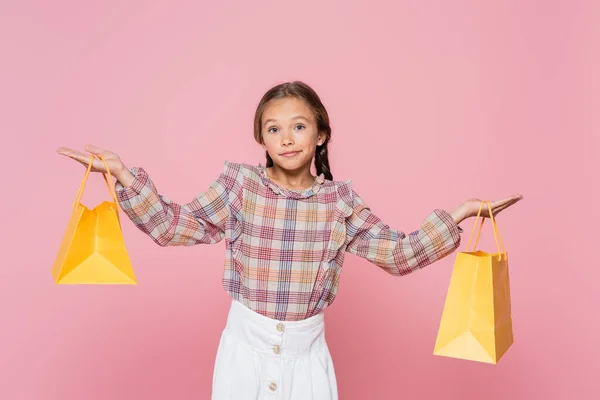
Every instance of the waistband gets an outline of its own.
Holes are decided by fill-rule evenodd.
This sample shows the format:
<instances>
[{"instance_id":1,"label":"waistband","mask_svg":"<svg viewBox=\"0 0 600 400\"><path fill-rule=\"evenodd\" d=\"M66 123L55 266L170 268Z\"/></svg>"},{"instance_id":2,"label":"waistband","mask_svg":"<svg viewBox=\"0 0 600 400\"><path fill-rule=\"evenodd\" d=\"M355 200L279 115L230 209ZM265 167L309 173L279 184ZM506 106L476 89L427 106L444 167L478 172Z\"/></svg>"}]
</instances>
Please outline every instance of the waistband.
<instances>
[{"instance_id":1,"label":"waistband","mask_svg":"<svg viewBox=\"0 0 600 400\"><path fill-rule=\"evenodd\" d=\"M258 352L269 354L273 356L286 358L303 356L325 345L324 313L322 312L303 320L293 321L280 321L267 317L252 310L234 298L232 302L225 329L254 350Z\"/></svg>"}]
</instances>

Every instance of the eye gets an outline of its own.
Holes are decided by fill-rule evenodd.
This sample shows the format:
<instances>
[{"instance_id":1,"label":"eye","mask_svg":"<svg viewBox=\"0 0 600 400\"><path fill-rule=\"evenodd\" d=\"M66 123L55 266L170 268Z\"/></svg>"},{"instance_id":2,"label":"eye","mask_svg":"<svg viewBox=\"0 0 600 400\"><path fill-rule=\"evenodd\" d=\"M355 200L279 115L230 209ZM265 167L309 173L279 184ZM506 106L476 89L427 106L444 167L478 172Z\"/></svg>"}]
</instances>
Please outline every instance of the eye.
<instances>
[{"instance_id":1,"label":"eye","mask_svg":"<svg viewBox=\"0 0 600 400\"><path fill-rule=\"evenodd\" d=\"M278 128L276 127L270 127L267 131L267 132L272 133L277 133Z\"/></svg>"},{"instance_id":2,"label":"eye","mask_svg":"<svg viewBox=\"0 0 600 400\"><path fill-rule=\"evenodd\" d=\"M306 128L304 125L300 124L296 126L296 129L301 130L307 129Z\"/></svg>"}]
</instances>

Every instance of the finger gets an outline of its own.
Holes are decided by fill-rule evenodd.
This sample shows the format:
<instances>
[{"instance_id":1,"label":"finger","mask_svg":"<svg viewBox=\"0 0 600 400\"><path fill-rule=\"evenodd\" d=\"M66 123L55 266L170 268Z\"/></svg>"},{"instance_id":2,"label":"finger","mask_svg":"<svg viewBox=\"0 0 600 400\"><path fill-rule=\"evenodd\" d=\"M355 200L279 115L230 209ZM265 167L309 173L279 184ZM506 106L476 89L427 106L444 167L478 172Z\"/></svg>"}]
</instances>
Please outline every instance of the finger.
<instances>
[{"instance_id":1,"label":"finger","mask_svg":"<svg viewBox=\"0 0 600 400\"><path fill-rule=\"evenodd\" d=\"M498 208L493 209L493 211L492 211L495 218L501 211L502 211L507 208L510 204L505 204L505 205L497 207Z\"/></svg>"},{"instance_id":2,"label":"finger","mask_svg":"<svg viewBox=\"0 0 600 400\"><path fill-rule=\"evenodd\" d=\"M91 157L91 156L71 149L62 147L64 148L61 148L57 149L57 152L62 155L66 156L77 161L87 167L89 164ZM93 166L97 166L97 162L95 161Z\"/></svg>"},{"instance_id":3,"label":"finger","mask_svg":"<svg viewBox=\"0 0 600 400\"><path fill-rule=\"evenodd\" d=\"M85 150L92 154L96 155L100 155L105 152L105 149L100 148L94 145L89 144L85 146Z\"/></svg>"},{"instance_id":4,"label":"finger","mask_svg":"<svg viewBox=\"0 0 600 400\"><path fill-rule=\"evenodd\" d=\"M517 199L510 199L510 200L503 202L497 206L493 208L494 211L498 210L502 210L517 202L519 200Z\"/></svg>"},{"instance_id":5,"label":"finger","mask_svg":"<svg viewBox=\"0 0 600 400\"><path fill-rule=\"evenodd\" d=\"M504 199L495 201L491 203L492 208L495 209L495 208L503 206L512 204L517 201L521 200L523 198L522 195L515 195Z\"/></svg>"},{"instance_id":6,"label":"finger","mask_svg":"<svg viewBox=\"0 0 600 400\"><path fill-rule=\"evenodd\" d=\"M510 201L499 206L493 209L493 214L496 215L500 212L516 203L522 199L518 198L515 198Z\"/></svg>"},{"instance_id":7,"label":"finger","mask_svg":"<svg viewBox=\"0 0 600 400\"><path fill-rule=\"evenodd\" d=\"M68 155L72 153L76 153L76 151L70 148L64 147L60 147L56 149L57 153L64 155Z\"/></svg>"},{"instance_id":8,"label":"finger","mask_svg":"<svg viewBox=\"0 0 600 400\"><path fill-rule=\"evenodd\" d=\"M82 158L90 159L88 158L90 157L82 153L68 148L62 147L58 149L57 148L57 152L62 155L78 160L82 160Z\"/></svg>"}]
</instances>

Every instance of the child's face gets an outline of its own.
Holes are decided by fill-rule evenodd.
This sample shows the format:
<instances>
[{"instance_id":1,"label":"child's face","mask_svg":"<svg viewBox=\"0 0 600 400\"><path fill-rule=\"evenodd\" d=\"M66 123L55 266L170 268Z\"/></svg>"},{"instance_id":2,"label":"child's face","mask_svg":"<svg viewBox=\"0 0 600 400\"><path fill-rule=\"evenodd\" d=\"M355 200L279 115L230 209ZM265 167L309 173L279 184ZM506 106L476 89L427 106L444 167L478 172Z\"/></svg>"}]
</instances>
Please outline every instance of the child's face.
<instances>
[{"instance_id":1,"label":"child's face","mask_svg":"<svg viewBox=\"0 0 600 400\"><path fill-rule=\"evenodd\" d=\"M303 101L296 98L291 97L273 101L263 114L262 119L262 128L263 146L275 163L282 168L288 170L296 170L308 164L309 166L314 156L317 145L321 145L325 139L325 134L318 132L316 120L312 111Z\"/></svg>"}]
</instances>

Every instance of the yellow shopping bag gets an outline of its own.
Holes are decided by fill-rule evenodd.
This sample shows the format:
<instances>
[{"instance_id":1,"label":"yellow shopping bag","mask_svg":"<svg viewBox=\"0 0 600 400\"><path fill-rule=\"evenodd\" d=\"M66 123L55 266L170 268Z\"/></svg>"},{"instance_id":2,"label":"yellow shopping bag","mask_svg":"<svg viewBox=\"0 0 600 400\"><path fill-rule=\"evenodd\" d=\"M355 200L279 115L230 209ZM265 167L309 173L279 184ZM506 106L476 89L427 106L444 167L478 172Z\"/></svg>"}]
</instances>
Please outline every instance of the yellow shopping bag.
<instances>
[{"instance_id":1,"label":"yellow shopping bag","mask_svg":"<svg viewBox=\"0 0 600 400\"><path fill-rule=\"evenodd\" d=\"M93 154L73 205L73 211L52 269L52 274L57 284L137 284L131 263L125 245L120 223L118 202L115 191L104 173L103 176L112 197L112 201L104 201L93 209L89 209L80 202L91 168L94 158ZM110 171L106 162L102 157L98 156L105 164L110 179Z\"/></svg>"},{"instance_id":2,"label":"yellow shopping bag","mask_svg":"<svg viewBox=\"0 0 600 400\"><path fill-rule=\"evenodd\" d=\"M476 249L485 218L482 217L473 251L468 251L484 202L481 205L469 239L466 251L458 253L455 263L450 282L433 354L437 355L487 363L496 364L513 343L512 317L507 254L502 243L492 212L490 203L486 201L489 211L498 252L491 254Z\"/></svg>"}]
</instances>

